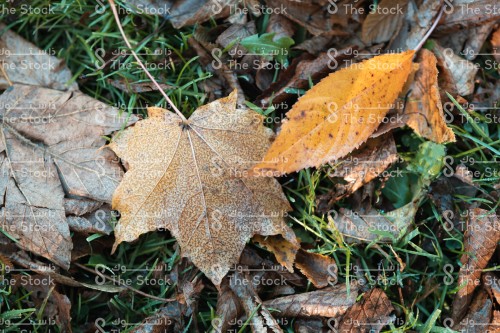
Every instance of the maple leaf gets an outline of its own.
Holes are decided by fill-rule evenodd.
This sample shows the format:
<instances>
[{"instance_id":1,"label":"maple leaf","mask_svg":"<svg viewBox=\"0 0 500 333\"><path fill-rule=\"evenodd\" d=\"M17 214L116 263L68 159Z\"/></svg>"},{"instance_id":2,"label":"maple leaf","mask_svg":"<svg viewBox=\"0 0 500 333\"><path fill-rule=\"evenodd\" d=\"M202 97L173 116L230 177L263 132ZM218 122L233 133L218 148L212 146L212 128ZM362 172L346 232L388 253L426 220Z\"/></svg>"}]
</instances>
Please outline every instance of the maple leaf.
<instances>
[{"instance_id":1,"label":"maple leaf","mask_svg":"<svg viewBox=\"0 0 500 333\"><path fill-rule=\"evenodd\" d=\"M402 88L411 70L414 50L398 54L388 54L375 57L330 74L301 97L289 112L278 136L262 161L252 169L254 173L260 175L280 175L293 172L307 167L316 166L344 156L368 139L383 120Z\"/></svg>"},{"instance_id":2,"label":"maple leaf","mask_svg":"<svg viewBox=\"0 0 500 333\"><path fill-rule=\"evenodd\" d=\"M230 96L199 107L187 121L161 108L148 108L149 118L122 132L109 146L120 157L129 163L130 167L113 196L113 208L120 211L121 217L115 231L116 240L112 252L123 241L132 241L144 233L158 229L169 229L180 245L184 255L188 258L218 286L232 264L236 264L246 243L254 234L269 235L282 234L285 239L297 243L294 234L284 222L283 215L290 207L277 180L245 176L245 170L261 158L268 149L271 131L263 126L263 117L248 109L236 109L237 94L235 90Z\"/></svg>"}]
</instances>

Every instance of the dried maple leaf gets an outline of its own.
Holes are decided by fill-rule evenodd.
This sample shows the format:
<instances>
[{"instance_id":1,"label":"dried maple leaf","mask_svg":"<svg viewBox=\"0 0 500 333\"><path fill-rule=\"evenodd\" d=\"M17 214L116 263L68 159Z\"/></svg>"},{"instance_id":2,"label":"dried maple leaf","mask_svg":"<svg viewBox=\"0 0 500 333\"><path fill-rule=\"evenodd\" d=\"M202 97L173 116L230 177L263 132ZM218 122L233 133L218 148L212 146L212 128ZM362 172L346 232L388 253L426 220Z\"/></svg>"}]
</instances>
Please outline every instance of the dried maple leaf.
<instances>
[{"instance_id":1,"label":"dried maple leaf","mask_svg":"<svg viewBox=\"0 0 500 333\"><path fill-rule=\"evenodd\" d=\"M411 70L414 51L408 51L403 53L381 55L333 73L316 85L303 96L298 101L287 114L287 119L282 126L281 131L264 158L264 160L252 169L258 175L268 175L270 170L274 176L289 173L308 167L316 166L344 156L364 142L376 130L401 90Z\"/></svg>"},{"instance_id":2,"label":"dried maple leaf","mask_svg":"<svg viewBox=\"0 0 500 333\"><path fill-rule=\"evenodd\" d=\"M45 257L64 268L69 267L72 244L67 219L65 215L64 198L66 193L104 202L111 202L111 197L122 176L122 169L116 161L116 156L108 149L99 150L106 142L103 136L120 129L127 122L126 115L120 115L118 110L79 92L66 92L30 86L14 85L0 96L0 117L1 121L0 152L0 189L3 205L0 211L1 228L17 240L17 246ZM131 116L130 123L137 119Z\"/></svg>"},{"instance_id":3,"label":"dried maple leaf","mask_svg":"<svg viewBox=\"0 0 500 333\"><path fill-rule=\"evenodd\" d=\"M131 166L113 197L113 208L120 211L121 217L115 231L116 240L113 250L123 241L133 241L142 234L157 229L169 229L181 246L183 256L187 257L218 286L232 264L236 264L246 243L254 234L269 235L282 234L289 242L296 243L295 235L283 220L283 216L290 208L278 182L273 179L244 177L246 168L261 159L269 145L270 131L262 125L263 117L248 109L236 109L237 94L233 92L229 97L218 100L197 109L187 121L161 108L148 108L149 118L122 132L109 146Z\"/></svg>"},{"instance_id":4,"label":"dried maple leaf","mask_svg":"<svg viewBox=\"0 0 500 333\"><path fill-rule=\"evenodd\" d=\"M438 76L437 66L437 61L432 52L423 48L419 53L418 61L420 65L412 85L411 91L406 105L405 112L408 116L407 125L413 129L419 135L438 143L455 142L455 136L451 128L448 127L445 121L443 111L437 80Z\"/></svg>"},{"instance_id":5,"label":"dried maple leaf","mask_svg":"<svg viewBox=\"0 0 500 333\"><path fill-rule=\"evenodd\" d=\"M358 333L369 332L380 332L383 327L393 320L389 316L394 309L389 299L382 289L376 288L366 293L361 301L352 306L345 314L339 326L339 332L354 332Z\"/></svg>"},{"instance_id":6,"label":"dried maple leaf","mask_svg":"<svg viewBox=\"0 0 500 333\"><path fill-rule=\"evenodd\" d=\"M498 216L481 208L476 208L469 213L469 220L464 238L465 246L464 253L461 258L462 267L460 268L457 285L461 286L454 298L452 308L452 317L454 321L460 320L465 313L472 299L474 290L478 284L483 269L486 267L496 248L497 243L500 239L500 232Z\"/></svg>"},{"instance_id":7,"label":"dried maple leaf","mask_svg":"<svg viewBox=\"0 0 500 333\"><path fill-rule=\"evenodd\" d=\"M299 251L299 247L297 244L291 243L285 240L279 236L274 236L264 237L256 234L253 238L253 242L258 243L269 251L273 253L278 263L287 268L289 272L293 273L293 266L298 249Z\"/></svg>"}]
</instances>

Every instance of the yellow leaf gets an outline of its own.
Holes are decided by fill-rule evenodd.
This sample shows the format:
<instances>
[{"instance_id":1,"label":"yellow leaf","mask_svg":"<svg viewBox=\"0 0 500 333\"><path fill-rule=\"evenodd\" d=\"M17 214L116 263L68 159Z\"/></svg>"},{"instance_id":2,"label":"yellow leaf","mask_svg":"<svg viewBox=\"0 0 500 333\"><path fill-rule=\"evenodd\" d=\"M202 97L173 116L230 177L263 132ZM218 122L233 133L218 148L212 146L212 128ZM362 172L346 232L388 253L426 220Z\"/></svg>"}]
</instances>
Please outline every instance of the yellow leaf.
<instances>
[{"instance_id":1,"label":"yellow leaf","mask_svg":"<svg viewBox=\"0 0 500 333\"><path fill-rule=\"evenodd\" d=\"M330 161L344 156L368 139L382 121L401 90L411 70L414 51L408 51L398 54L387 54L378 56L333 73L324 79L302 96L289 112L278 136L261 163L252 168L253 173L261 176L280 175L313 166L319 166Z\"/></svg>"},{"instance_id":2,"label":"yellow leaf","mask_svg":"<svg viewBox=\"0 0 500 333\"><path fill-rule=\"evenodd\" d=\"M284 222L283 216L290 208L278 182L271 178L241 177L250 165L261 159L268 147L271 133L263 124L263 117L248 109L236 109L237 94L233 92L229 97L218 100L197 109L187 121L172 113L160 108L148 108L149 118L122 132L109 146L120 158L129 163L129 169L114 194L112 202L113 208L120 211L121 217L115 229L116 240L112 251L123 241L132 241L148 231L168 229L181 245L182 255L191 259L196 266L210 278L215 285L219 285L223 277L238 260L246 243L254 234L267 235L280 234L291 243L297 243L293 232Z\"/></svg>"},{"instance_id":3,"label":"yellow leaf","mask_svg":"<svg viewBox=\"0 0 500 333\"><path fill-rule=\"evenodd\" d=\"M425 49L421 49L418 60L420 65L412 85L411 90L405 110L408 117L407 125L413 129L419 135L437 143L455 142L455 136L452 130L447 125L444 118L443 110L437 80L438 74L436 58L432 52Z\"/></svg>"}]
</instances>

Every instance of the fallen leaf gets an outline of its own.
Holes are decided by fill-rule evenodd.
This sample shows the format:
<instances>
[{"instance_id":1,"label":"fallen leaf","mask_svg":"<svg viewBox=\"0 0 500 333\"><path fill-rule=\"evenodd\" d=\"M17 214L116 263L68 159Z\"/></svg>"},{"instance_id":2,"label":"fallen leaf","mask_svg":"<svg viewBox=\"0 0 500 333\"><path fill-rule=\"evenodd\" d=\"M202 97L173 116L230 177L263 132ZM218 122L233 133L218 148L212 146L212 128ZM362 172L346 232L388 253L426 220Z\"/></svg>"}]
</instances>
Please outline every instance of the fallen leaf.
<instances>
[{"instance_id":1,"label":"fallen leaf","mask_svg":"<svg viewBox=\"0 0 500 333\"><path fill-rule=\"evenodd\" d=\"M297 253L295 262L295 266L301 271L316 288L323 288L336 283L337 281L337 268L335 260L328 256L317 253L313 253L300 249Z\"/></svg>"},{"instance_id":2,"label":"fallen leaf","mask_svg":"<svg viewBox=\"0 0 500 333\"><path fill-rule=\"evenodd\" d=\"M362 300L351 307L345 314L339 326L339 332L367 333L370 332L376 333L381 331L384 326L385 326L394 319L389 316L394 309L389 299L382 289L375 288L364 294Z\"/></svg>"},{"instance_id":3,"label":"fallen leaf","mask_svg":"<svg viewBox=\"0 0 500 333\"><path fill-rule=\"evenodd\" d=\"M230 282L230 287L240 301L249 321L248 326L249 324L253 332L257 333L262 332L270 332L279 333L283 332L276 320L271 314L267 308L263 305L262 301L254 289L251 281L253 281L247 273L240 273L236 270L229 280Z\"/></svg>"},{"instance_id":4,"label":"fallen leaf","mask_svg":"<svg viewBox=\"0 0 500 333\"><path fill-rule=\"evenodd\" d=\"M342 198L350 195L385 171L391 164L398 160L398 156L395 142L392 134L389 133L369 140L359 148L351 153L348 157L341 159L337 164L332 171L328 172L328 176L335 182L335 190L317 199L322 201L328 200L327 206L330 207L335 202ZM345 184L339 181L343 180Z\"/></svg>"},{"instance_id":5,"label":"fallen leaf","mask_svg":"<svg viewBox=\"0 0 500 333\"><path fill-rule=\"evenodd\" d=\"M259 244L274 254L276 259L282 266L286 267L288 271L293 273L293 266L297 252L299 248L298 245L287 241L280 236L271 236L265 237L258 235L253 236L253 241Z\"/></svg>"},{"instance_id":6,"label":"fallen leaf","mask_svg":"<svg viewBox=\"0 0 500 333\"><path fill-rule=\"evenodd\" d=\"M499 333L500 331L500 311L494 310L493 313L491 322L486 332L491 333Z\"/></svg>"},{"instance_id":7,"label":"fallen leaf","mask_svg":"<svg viewBox=\"0 0 500 333\"><path fill-rule=\"evenodd\" d=\"M280 13L296 23L305 27L311 34L316 35L335 29L335 28L346 27L349 15L342 15L343 13L337 9L339 8L343 8L341 3L332 5L326 1L323 4L314 2L286 0L266 0L267 7L276 12Z\"/></svg>"},{"instance_id":8,"label":"fallen leaf","mask_svg":"<svg viewBox=\"0 0 500 333\"><path fill-rule=\"evenodd\" d=\"M109 146L120 157L129 163L130 167L113 196L113 208L120 211L121 217L115 229L116 240L112 252L123 241L132 241L144 233L158 229L169 229L180 245L183 256L188 257L215 285L219 284L232 265L236 264L246 243L254 234L267 235L281 234L290 242L297 243L293 232L283 221L283 216L290 208L278 182L273 179L244 177L246 168L262 157L269 144L270 131L262 125L263 117L247 109L236 109L236 91L229 96L198 108L186 122L176 115L160 108L148 108L149 118L139 122L135 126L120 133Z\"/></svg>"},{"instance_id":9,"label":"fallen leaf","mask_svg":"<svg viewBox=\"0 0 500 333\"><path fill-rule=\"evenodd\" d=\"M313 166L317 167L326 162L343 157L364 142L376 130L401 90L411 70L414 51L408 51L403 53L381 55L333 73L316 85L303 96L298 101L287 114L287 119L281 127L281 131L262 161L252 169L257 175L280 175ZM335 89L330 88L335 84Z\"/></svg>"},{"instance_id":10,"label":"fallen leaf","mask_svg":"<svg viewBox=\"0 0 500 333\"><path fill-rule=\"evenodd\" d=\"M216 332L227 332L227 331L231 324L229 323L233 322L242 314L243 310L239 301L235 293L230 288L228 279L223 279L218 295L217 299L216 312L216 318L212 320L212 326Z\"/></svg>"},{"instance_id":11,"label":"fallen leaf","mask_svg":"<svg viewBox=\"0 0 500 333\"><path fill-rule=\"evenodd\" d=\"M480 26L492 21L498 21L500 18L500 12L498 9L498 4L496 0L478 0L474 1L466 0L456 0L445 4L445 15L436 30L440 32L452 32L463 29L476 26Z\"/></svg>"},{"instance_id":12,"label":"fallen leaf","mask_svg":"<svg viewBox=\"0 0 500 333\"><path fill-rule=\"evenodd\" d=\"M177 332L182 331L185 326L182 320L183 311L185 306L177 302L171 302L164 306L158 309L155 314L146 318L138 325L129 332L134 333L156 333Z\"/></svg>"},{"instance_id":13,"label":"fallen leaf","mask_svg":"<svg viewBox=\"0 0 500 333\"><path fill-rule=\"evenodd\" d=\"M482 333L486 332L491 333L491 331L486 330L490 324L490 320L492 313L493 302L489 298L487 293L481 288L469 306L468 304L465 310L468 310L467 314L464 318L456 319L455 324L452 328L455 331L471 333Z\"/></svg>"},{"instance_id":14,"label":"fallen leaf","mask_svg":"<svg viewBox=\"0 0 500 333\"><path fill-rule=\"evenodd\" d=\"M387 42L398 32L402 25L405 16L407 4L407 0L383 0L378 3L376 8L367 16L362 26L362 40L368 44L374 44Z\"/></svg>"},{"instance_id":15,"label":"fallen leaf","mask_svg":"<svg viewBox=\"0 0 500 333\"><path fill-rule=\"evenodd\" d=\"M461 319L467 310L472 300L473 294L481 275L483 269L486 267L496 248L497 243L500 239L500 227L497 215L480 208L475 208L469 212L466 230L464 237L465 248L461 260L462 265L459 272L457 285L461 287L456 294L452 306L452 318L455 322Z\"/></svg>"},{"instance_id":16,"label":"fallen leaf","mask_svg":"<svg viewBox=\"0 0 500 333\"><path fill-rule=\"evenodd\" d=\"M15 83L24 84L49 88L60 90L77 90L79 86L74 82L69 84L72 78L71 72L65 65L63 61L52 55L56 52L52 49L46 50L42 50L33 44L27 41L17 34L9 30L5 30L6 28L5 24L0 23L0 48L2 51L0 55L0 62L4 71L11 83ZM3 73L0 73L0 89L6 89L11 85Z\"/></svg>"},{"instance_id":17,"label":"fallen leaf","mask_svg":"<svg viewBox=\"0 0 500 333\"><path fill-rule=\"evenodd\" d=\"M456 141L455 136L451 128L448 127L445 121L439 90L437 79L438 79L437 62L436 58L430 50L422 49L419 53L418 58L419 68L417 72L411 88L411 92L406 103L405 114L408 116L407 125L413 129L420 136L438 143L452 142Z\"/></svg>"},{"instance_id":18,"label":"fallen leaf","mask_svg":"<svg viewBox=\"0 0 500 333\"><path fill-rule=\"evenodd\" d=\"M121 90L129 94L138 93L142 93L154 91L158 91L158 87L152 83L148 82L130 82L125 78L121 78L116 80L108 79L108 81L112 86ZM165 90L174 88L174 86L169 85L160 83L159 86Z\"/></svg>"},{"instance_id":19,"label":"fallen leaf","mask_svg":"<svg viewBox=\"0 0 500 333\"><path fill-rule=\"evenodd\" d=\"M30 292L30 297L26 300L32 300L36 308L41 309L43 308L43 318L49 319L49 322L55 322L58 326L61 332L72 333L70 309L71 309L71 303L68 297L56 290L56 286L50 277L36 274L27 276L19 274L12 277L16 282L14 289L22 288Z\"/></svg>"},{"instance_id":20,"label":"fallen leaf","mask_svg":"<svg viewBox=\"0 0 500 333\"><path fill-rule=\"evenodd\" d=\"M185 26L198 24L213 19L224 18L230 16L231 10L235 9L233 0L184 0L180 1L168 0L129 0L126 7L134 10L139 14L143 14L158 15L169 20L174 28L178 29ZM102 13L107 9L103 6Z\"/></svg>"},{"instance_id":21,"label":"fallen leaf","mask_svg":"<svg viewBox=\"0 0 500 333\"><path fill-rule=\"evenodd\" d=\"M499 62L500 64L500 27L496 29L491 36L491 43L493 50L493 56L498 64Z\"/></svg>"},{"instance_id":22,"label":"fallen leaf","mask_svg":"<svg viewBox=\"0 0 500 333\"><path fill-rule=\"evenodd\" d=\"M396 50L412 50L416 48L428 32L435 20L442 6L442 2L430 1L423 1L417 9L414 1L409 1L405 19L401 28L398 34L389 45L389 49Z\"/></svg>"},{"instance_id":23,"label":"fallen leaf","mask_svg":"<svg viewBox=\"0 0 500 333\"><path fill-rule=\"evenodd\" d=\"M434 45L433 51L437 59L438 69L440 74L439 77L439 86L443 90L453 95L457 94L462 96L471 95L474 91L474 79L478 69L473 63L455 54L451 48L443 48L436 43Z\"/></svg>"},{"instance_id":24,"label":"fallen leaf","mask_svg":"<svg viewBox=\"0 0 500 333\"><path fill-rule=\"evenodd\" d=\"M342 316L356 301L358 293L358 285L352 282L349 293L345 284L338 284L332 287L326 288L320 290L294 295L287 296L263 302L263 305L267 308L271 308L278 311L272 313L278 317L314 317L318 316L331 318Z\"/></svg>"},{"instance_id":25,"label":"fallen leaf","mask_svg":"<svg viewBox=\"0 0 500 333\"><path fill-rule=\"evenodd\" d=\"M0 116L2 120L0 147L1 172L0 181L0 190L4 204L0 211L2 219L1 228L17 240L18 246L45 257L64 268L68 268L72 245L64 205L65 193L104 202L110 202L112 195L122 176L122 169L112 151L100 148L106 143L104 136L118 130L127 124L126 116L119 114L118 110L78 92L66 92L30 86L14 85L0 96ZM131 116L128 123L132 123L136 118Z\"/></svg>"}]
</instances>

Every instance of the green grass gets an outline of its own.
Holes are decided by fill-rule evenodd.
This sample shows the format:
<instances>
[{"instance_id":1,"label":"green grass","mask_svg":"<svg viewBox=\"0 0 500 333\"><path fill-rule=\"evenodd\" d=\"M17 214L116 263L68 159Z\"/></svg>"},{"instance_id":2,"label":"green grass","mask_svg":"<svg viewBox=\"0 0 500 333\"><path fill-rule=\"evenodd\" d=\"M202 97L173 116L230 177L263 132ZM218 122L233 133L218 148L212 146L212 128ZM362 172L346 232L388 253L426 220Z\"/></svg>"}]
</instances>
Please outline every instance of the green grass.
<instances>
[{"instance_id":1,"label":"green grass","mask_svg":"<svg viewBox=\"0 0 500 333\"><path fill-rule=\"evenodd\" d=\"M393 303L398 319L391 331L402 332L410 329L428 332L443 332L443 322L449 314L452 299L457 289L456 283L445 281L456 281L460 257L463 252L463 234L458 230L454 229L441 236L436 235L437 226L447 223L441 209L430 196L424 198L418 211L412 231L390 244L348 245L332 230L328 214L318 214L316 206L319 195L327 193L333 185L325 169L301 171L293 176L281 179L287 196L294 208L289 221L297 235L313 251L334 257L337 262L341 281L352 279L354 274L348 268L354 263L366 269L381 267L383 272L399 265L397 256L406 267L402 272L382 273L380 277L367 277L369 283L383 288ZM55 49L57 57L64 59L84 93L107 103L144 116L146 105L166 105L160 93L128 94L112 86L108 81L125 78L130 82L148 82L147 78L131 56L120 58L120 66L112 61L102 68L102 57L106 62L113 51L125 48L110 9L101 14L94 13L95 2L69 0L52 3L54 14L44 15L5 16L1 19L14 30L43 49ZM162 59L153 53L157 49L171 50L171 60L168 68L151 70L151 74L161 83L171 86L166 92L186 116L208 100L205 93L196 84L213 76L201 66L194 52L186 41L193 33L193 28L176 30L160 17L131 15L122 19L122 23L129 38L145 63L152 64ZM108 277L120 272L112 267L127 268L119 277L133 281L132 287L154 296L164 298L175 297L176 283L154 286L140 284L141 276L151 276L153 268L160 264L167 266L166 273L180 260L179 250L174 239L167 233L151 233L143 236L135 244L122 244L114 256L107 253L95 253L77 262L92 269L105 265ZM112 293L90 290L83 294L74 288L61 286L60 291L70 297L73 332L84 332L87 324L96 322L108 331L114 328L126 332L146 317L151 315L165 303L130 291ZM500 123L487 121L491 110L475 111L478 121L469 121L464 125L454 122L452 127L457 137L457 143L446 145L447 155L441 173L443 177L463 159L469 161L466 165L475 173L475 185L484 193L491 193L500 180L498 160L500 156ZM14 290L4 282L0 289L0 319L11 319L12 325L4 332L15 332L41 314L42 308L33 306L32 295L22 288ZM217 298L216 290L207 282L208 286L200 295L196 317L200 330L209 330L214 317ZM423 141L408 129L394 130L399 152L406 162L415 158L418 147ZM452 208L462 212L471 202L493 211L498 210L498 204L491 195L480 199L457 194L453 196ZM397 200L386 193L412 193L413 189L402 183L392 184L388 183L384 192L378 190L376 194L386 207L400 205ZM70 272L81 281L93 283L100 277L76 266ZM54 325L40 325L33 321L31 328L35 332L59 331ZM352 207L352 200L347 197L330 208ZM258 20L259 33L263 31L269 18L265 15ZM266 115L276 116L274 109L260 110L249 102L249 106ZM46 7L49 1L32 1L32 7ZM484 80L497 80L496 73L486 72ZM92 236L88 238L91 245L104 237ZM191 267L182 273L202 275ZM187 320L187 331L193 331L193 321ZM463 108L456 107L458 114L469 115ZM217 22L208 22L204 26L215 26ZM290 323L286 328L287 333L293 331ZM300 32L295 42L305 37ZM405 168L402 163L392 168ZM99 52L104 49L108 57ZM297 55L292 53L290 60Z\"/></svg>"}]
</instances>

